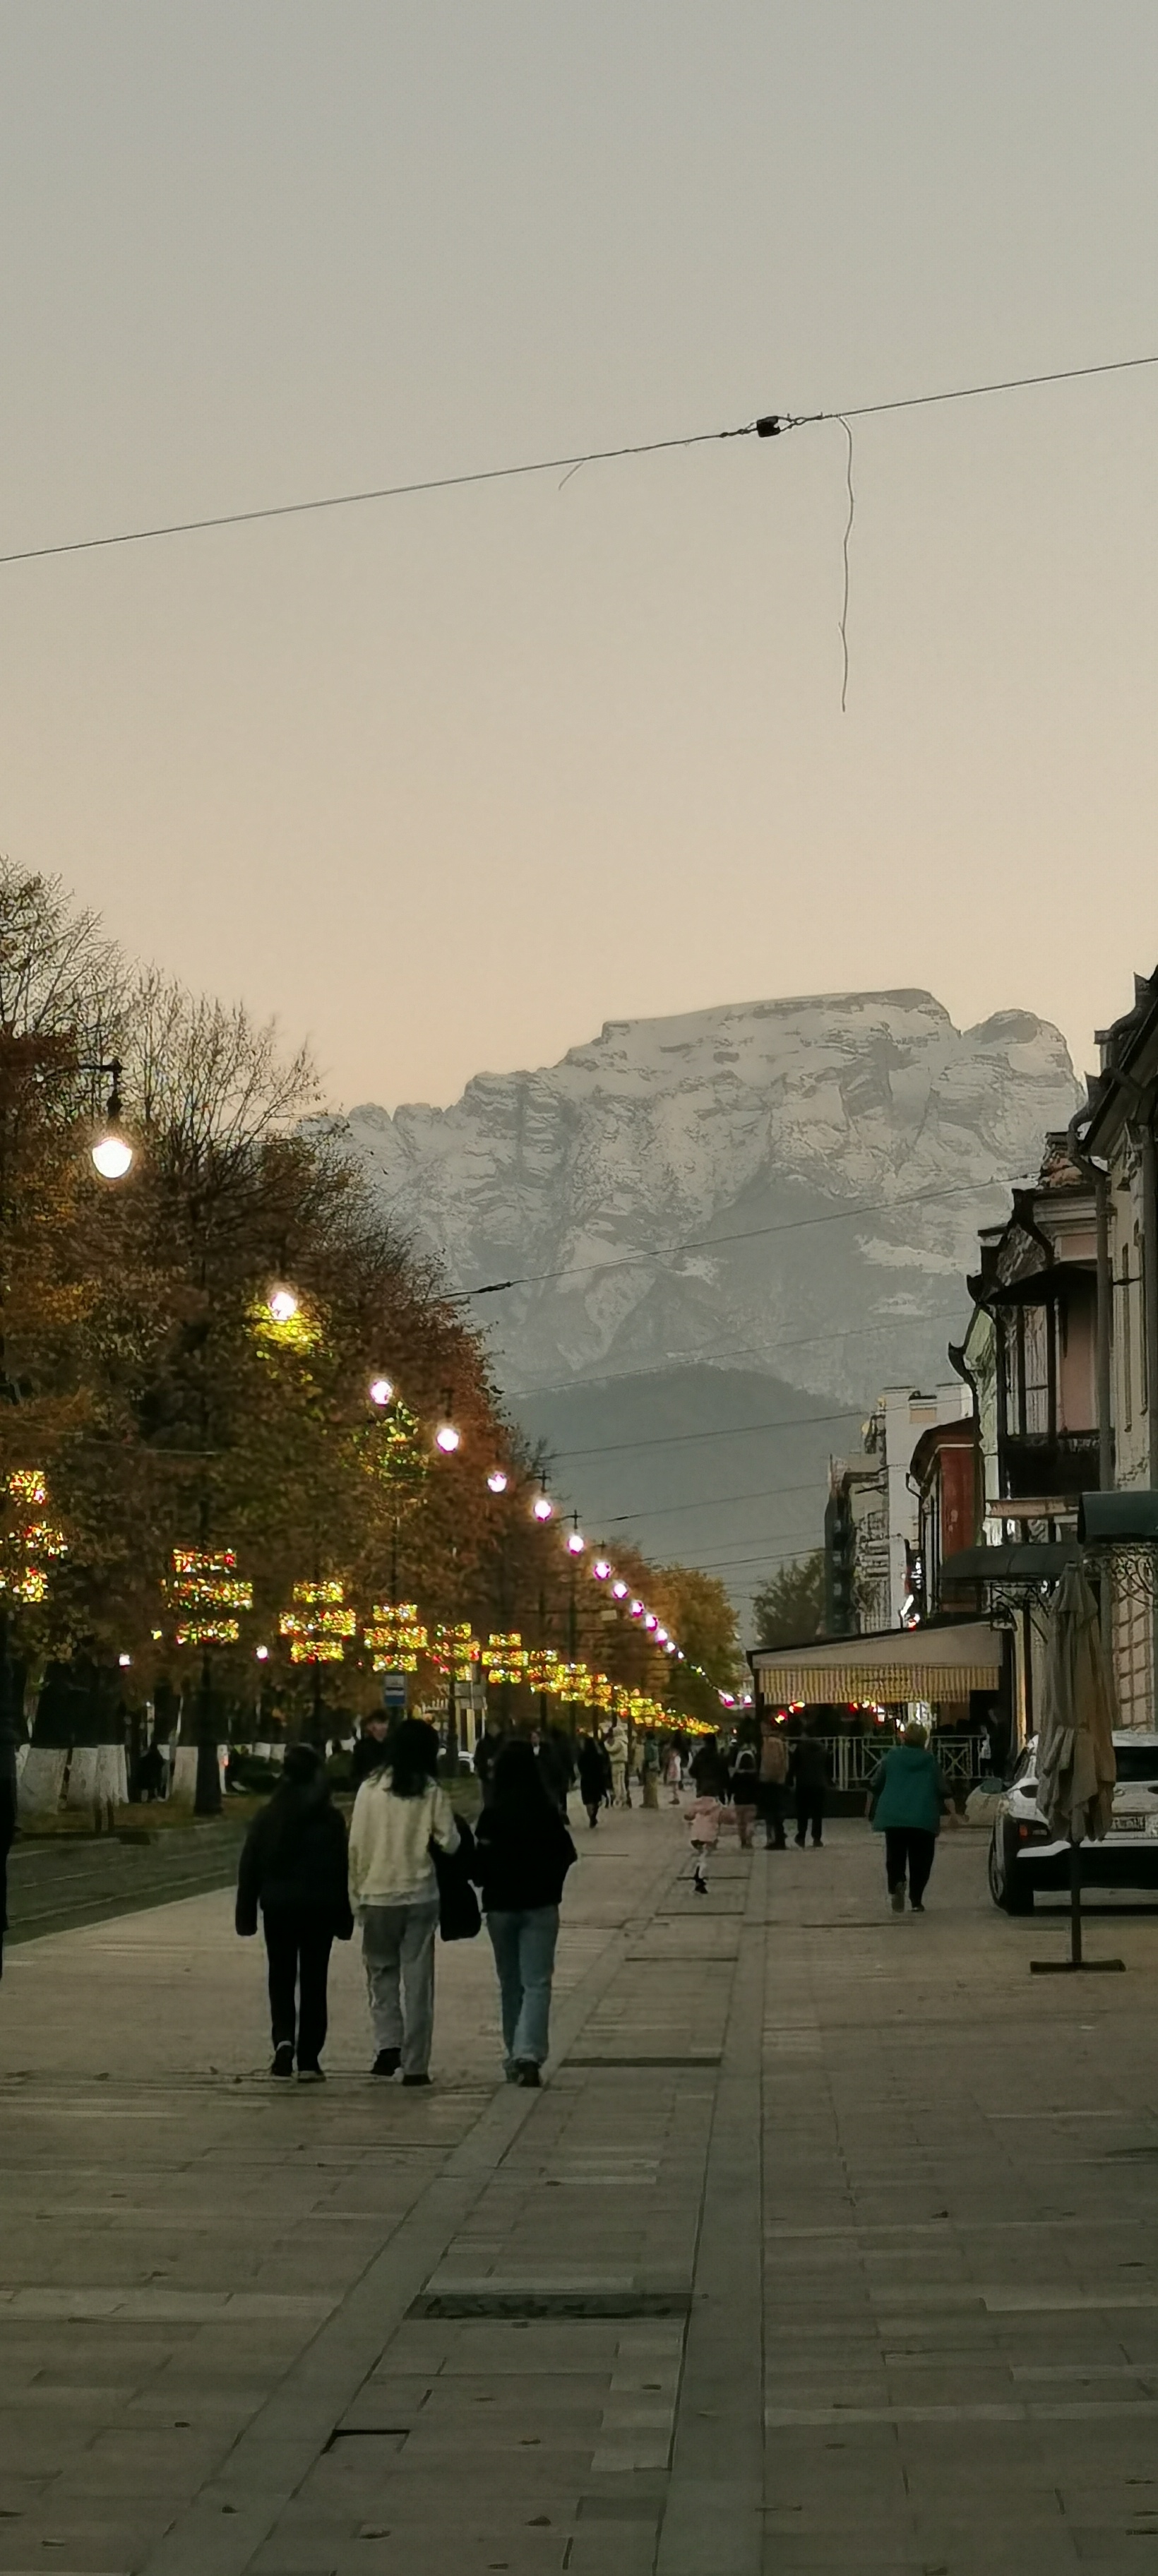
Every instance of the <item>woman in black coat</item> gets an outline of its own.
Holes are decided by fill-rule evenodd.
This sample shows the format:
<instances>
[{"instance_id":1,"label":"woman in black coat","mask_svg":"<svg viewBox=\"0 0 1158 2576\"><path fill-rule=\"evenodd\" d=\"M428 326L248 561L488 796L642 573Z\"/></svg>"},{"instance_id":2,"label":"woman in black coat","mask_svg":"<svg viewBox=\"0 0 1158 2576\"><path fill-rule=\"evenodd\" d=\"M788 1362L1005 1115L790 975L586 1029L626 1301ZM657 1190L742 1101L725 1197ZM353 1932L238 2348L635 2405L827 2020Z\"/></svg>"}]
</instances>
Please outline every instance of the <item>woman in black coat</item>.
<instances>
[{"instance_id":1,"label":"woman in black coat","mask_svg":"<svg viewBox=\"0 0 1158 2576\"><path fill-rule=\"evenodd\" d=\"M540 2067L547 2055L552 1976L564 1879L577 1856L567 1826L544 1785L534 1750L528 1740L516 1738L504 1747L495 1768L493 1801L478 1819L475 1866L498 1976L507 2081L538 2087Z\"/></svg>"},{"instance_id":2,"label":"woman in black coat","mask_svg":"<svg viewBox=\"0 0 1158 2576\"><path fill-rule=\"evenodd\" d=\"M592 1829L597 1826L601 1804L610 1796L612 1784L611 1765L603 1745L595 1735L581 1738L578 1754L578 1772L581 1798Z\"/></svg>"},{"instance_id":3,"label":"woman in black coat","mask_svg":"<svg viewBox=\"0 0 1158 2576\"><path fill-rule=\"evenodd\" d=\"M329 1782L320 1755L307 1744L293 1744L286 1752L282 1781L250 1828L240 1857L235 1921L239 1936L255 1935L260 1907L267 1954L273 2049L272 2076L286 2080L292 2077L296 2055L299 2082L323 2082L319 2059L326 2035L328 1965L333 1938L349 1940L354 1929L348 1889L346 1828L332 1801Z\"/></svg>"}]
</instances>

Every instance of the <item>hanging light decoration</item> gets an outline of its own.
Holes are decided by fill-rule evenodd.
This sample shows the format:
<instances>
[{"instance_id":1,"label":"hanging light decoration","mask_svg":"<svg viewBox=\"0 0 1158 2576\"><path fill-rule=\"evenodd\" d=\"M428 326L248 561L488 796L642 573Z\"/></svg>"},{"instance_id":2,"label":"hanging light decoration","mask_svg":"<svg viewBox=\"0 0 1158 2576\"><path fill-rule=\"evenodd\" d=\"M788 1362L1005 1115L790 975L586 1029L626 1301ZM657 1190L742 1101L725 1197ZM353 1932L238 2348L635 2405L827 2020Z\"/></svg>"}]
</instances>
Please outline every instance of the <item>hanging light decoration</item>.
<instances>
[{"instance_id":1,"label":"hanging light decoration","mask_svg":"<svg viewBox=\"0 0 1158 2576\"><path fill-rule=\"evenodd\" d=\"M167 1601L177 1610L176 1644L205 1646L236 1644L240 1633L237 1611L252 1609L253 1584L237 1574L236 1554L230 1550L214 1552L176 1548L172 1552L173 1573L164 1586Z\"/></svg>"},{"instance_id":2,"label":"hanging light decoration","mask_svg":"<svg viewBox=\"0 0 1158 2576\"><path fill-rule=\"evenodd\" d=\"M526 1677L529 1687L540 1696L551 1695L558 1696L561 1688L561 1674L564 1669L555 1650L540 1647L529 1650Z\"/></svg>"},{"instance_id":3,"label":"hanging light decoration","mask_svg":"<svg viewBox=\"0 0 1158 2576\"><path fill-rule=\"evenodd\" d=\"M605 1581L609 1579L611 1572L610 1565L606 1558L598 1557L594 1562L592 1569L593 1576L596 1580Z\"/></svg>"},{"instance_id":4,"label":"hanging light decoration","mask_svg":"<svg viewBox=\"0 0 1158 2576\"><path fill-rule=\"evenodd\" d=\"M345 1604L343 1583L329 1579L295 1585L293 1592L293 1607L280 1616L280 1634L290 1639L291 1663L335 1663L343 1661L346 1641L356 1636L356 1612Z\"/></svg>"},{"instance_id":5,"label":"hanging light decoration","mask_svg":"<svg viewBox=\"0 0 1158 2576\"><path fill-rule=\"evenodd\" d=\"M431 1633L430 1653L432 1661L439 1672L458 1681L470 1682L481 1650L478 1641L473 1637L470 1622L451 1625L436 1624Z\"/></svg>"},{"instance_id":6,"label":"hanging light decoration","mask_svg":"<svg viewBox=\"0 0 1158 2576\"><path fill-rule=\"evenodd\" d=\"M285 1324L291 1322L298 1314L300 1302L295 1291L285 1283L273 1285L268 1293L266 1301L269 1313L275 1324Z\"/></svg>"},{"instance_id":7,"label":"hanging light decoration","mask_svg":"<svg viewBox=\"0 0 1158 2576\"><path fill-rule=\"evenodd\" d=\"M503 1494L508 1488L509 1479L506 1471L499 1467L494 1467L487 1476L487 1484L491 1493L497 1496Z\"/></svg>"},{"instance_id":8,"label":"hanging light decoration","mask_svg":"<svg viewBox=\"0 0 1158 2576\"><path fill-rule=\"evenodd\" d=\"M417 1671L419 1655L428 1648L427 1628L420 1622L416 1603L373 1604L371 1621L363 1631L364 1641L373 1651L373 1670L378 1671L388 1670Z\"/></svg>"},{"instance_id":9,"label":"hanging light decoration","mask_svg":"<svg viewBox=\"0 0 1158 2576\"><path fill-rule=\"evenodd\" d=\"M554 1505L544 1489L535 1497L531 1507L533 1519L544 1524L553 1517Z\"/></svg>"},{"instance_id":10,"label":"hanging light decoration","mask_svg":"<svg viewBox=\"0 0 1158 2576\"><path fill-rule=\"evenodd\" d=\"M581 1555L584 1551L586 1542L577 1527L567 1533L565 1544L568 1552L574 1556Z\"/></svg>"},{"instance_id":11,"label":"hanging light decoration","mask_svg":"<svg viewBox=\"0 0 1158 2576\"><path fill-rule=\"evenodd\" d=\"M386 1375L380 1375L372 1379L368 1389L369 1399L376 1407L384 1409L393 1401L394 1389L393 1382Z\"/></svg>"},{"instance_id":12,"label":"hanging light decoration","mask_svg":"<svg viewBox=\"0 0 1158 2576\"><path fill-rule=\"evenodd\" d=\"M523 1647L520 1632L490 1634L481 1658L483 1670L488 1684L519 1683L525 1680L530 1660L529 1650Z\"/></svg>"},{"instance_id":13,"label":"hanging light decoration","mask_svg":"<svg viewBox=\"0 0 1158 2576\"><path fill-rule=\"evenodd\" d=\"M624 1600L627 1596L629 1587L621 1578L616 1578L612 1584L613 1596L620 1601Z\"/></svg>"}]
</instances>

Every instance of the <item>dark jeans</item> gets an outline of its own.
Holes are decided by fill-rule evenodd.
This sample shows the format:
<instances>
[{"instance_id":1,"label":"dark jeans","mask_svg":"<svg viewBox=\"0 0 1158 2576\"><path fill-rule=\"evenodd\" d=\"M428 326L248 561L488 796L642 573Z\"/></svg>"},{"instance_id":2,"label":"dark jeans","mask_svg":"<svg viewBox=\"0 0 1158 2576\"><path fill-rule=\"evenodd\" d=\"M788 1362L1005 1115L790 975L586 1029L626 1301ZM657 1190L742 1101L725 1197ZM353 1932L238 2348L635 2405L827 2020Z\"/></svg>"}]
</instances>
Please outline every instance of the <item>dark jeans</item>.
<instances>
[{"instance_id":1,"label":"dark jeans","mask_svg":"<svg viewBox=\"0 0 1158 2576\"><path fill-rule=\"evenodd\" d=\"M285 1910L263 1911L263 1927L268 1959L268 1979L274 2049L285 2043L295 2047L299 2067L316 2067L327 2033L327 1976L333 1933L329 1925L304 1913Z\"/></svg>"},{"instance_id":2,"label":"dark jeans","mask_svg":"<svg viewBox=\"0 0 1158 2576\"><path fill-rule=\"evenodd\" d=\"M904 1890L907 1870L910 1901L915 1904L921 1901L930 1876L935 1854L935 1836L930 1830L908 1827L885 1828L887 1885L890 1893Z\"/></svg>"},{"instance_id":3,"label":"dark jeans","mask_svg":"<svg viewBox=\"0 0 1158 2576\"><path fill-rule=\"evenodd\" d=\"M782 1848L785 1842L784 1823L784 1798L783 1783L776 1781L761 1781L758 1785L758 1812L764 1824L767 1844Z\"/></svg>"},{"instance_id":4,"label":"dark jeans","mask_svg":"<svg viewBox=\"0 0 1158 2576\"><path fill-rule=\"evenodd\" d=\"M802 1788L796 1791L797 1843L803 1843L810 1828L813 1844L819 1845L822 1840L822 1826L825 1804L825 1794L823 1788Z\"/></svg>"}]
</instances>

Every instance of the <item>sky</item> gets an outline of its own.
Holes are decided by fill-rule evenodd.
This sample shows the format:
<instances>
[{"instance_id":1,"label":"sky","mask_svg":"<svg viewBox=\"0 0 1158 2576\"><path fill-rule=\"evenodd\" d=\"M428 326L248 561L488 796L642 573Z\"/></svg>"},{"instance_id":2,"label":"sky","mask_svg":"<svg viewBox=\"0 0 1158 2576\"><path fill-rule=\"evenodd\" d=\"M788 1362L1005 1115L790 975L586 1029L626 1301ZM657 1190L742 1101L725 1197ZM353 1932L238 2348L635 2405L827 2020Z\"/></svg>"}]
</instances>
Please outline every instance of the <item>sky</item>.
<instances>
[{"instance_id":1,"label":"sky","mask_svg":"<svg viewBox=\"0 0 1158 2576\"><path fill-rule=\"evenodd\" d=\"M0 844L20 866L61 874L132 950L312 1037L332 1102L451 1100L474 1071L550 1062L611 1019L807 991L929 985L963 1025L1013 1005L1059 1021L1080 1065L1158 955L1155 370L856 423L847 712L840 709L845 433L833 424L524 480L0 569ZM195 0L6 0L0 15L0 316L5 464L0 549L704 430L1155 351L1157 13L1124 0L678 0Z\"/></svg>"}]
</instances>

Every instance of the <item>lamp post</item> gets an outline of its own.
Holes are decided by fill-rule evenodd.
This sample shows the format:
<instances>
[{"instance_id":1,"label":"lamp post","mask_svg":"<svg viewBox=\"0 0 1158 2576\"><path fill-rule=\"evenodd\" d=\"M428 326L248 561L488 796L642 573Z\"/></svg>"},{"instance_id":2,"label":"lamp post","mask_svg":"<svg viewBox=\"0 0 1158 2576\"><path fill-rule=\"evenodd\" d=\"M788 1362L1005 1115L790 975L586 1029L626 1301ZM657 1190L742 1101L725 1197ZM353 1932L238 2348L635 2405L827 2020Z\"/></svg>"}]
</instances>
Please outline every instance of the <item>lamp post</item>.
<instances>
[{"instance_id":1,"label":"lamp post","mask_svg":"<svg viewBox=\"0 0 1158 2576\"><path fill-rule=\"evenodd\" d=\"M105 1062L84 1063L78 1067L79 1071L109 1078L111 1085L102 1132L90 1148L92 1162L99 1176L107 1182L116 1182L126 1176L134 1161L134 1150L123 1132L120 1084L122 1065L120 1060L115 1058Z\"/></svg>"}]
</instances>

